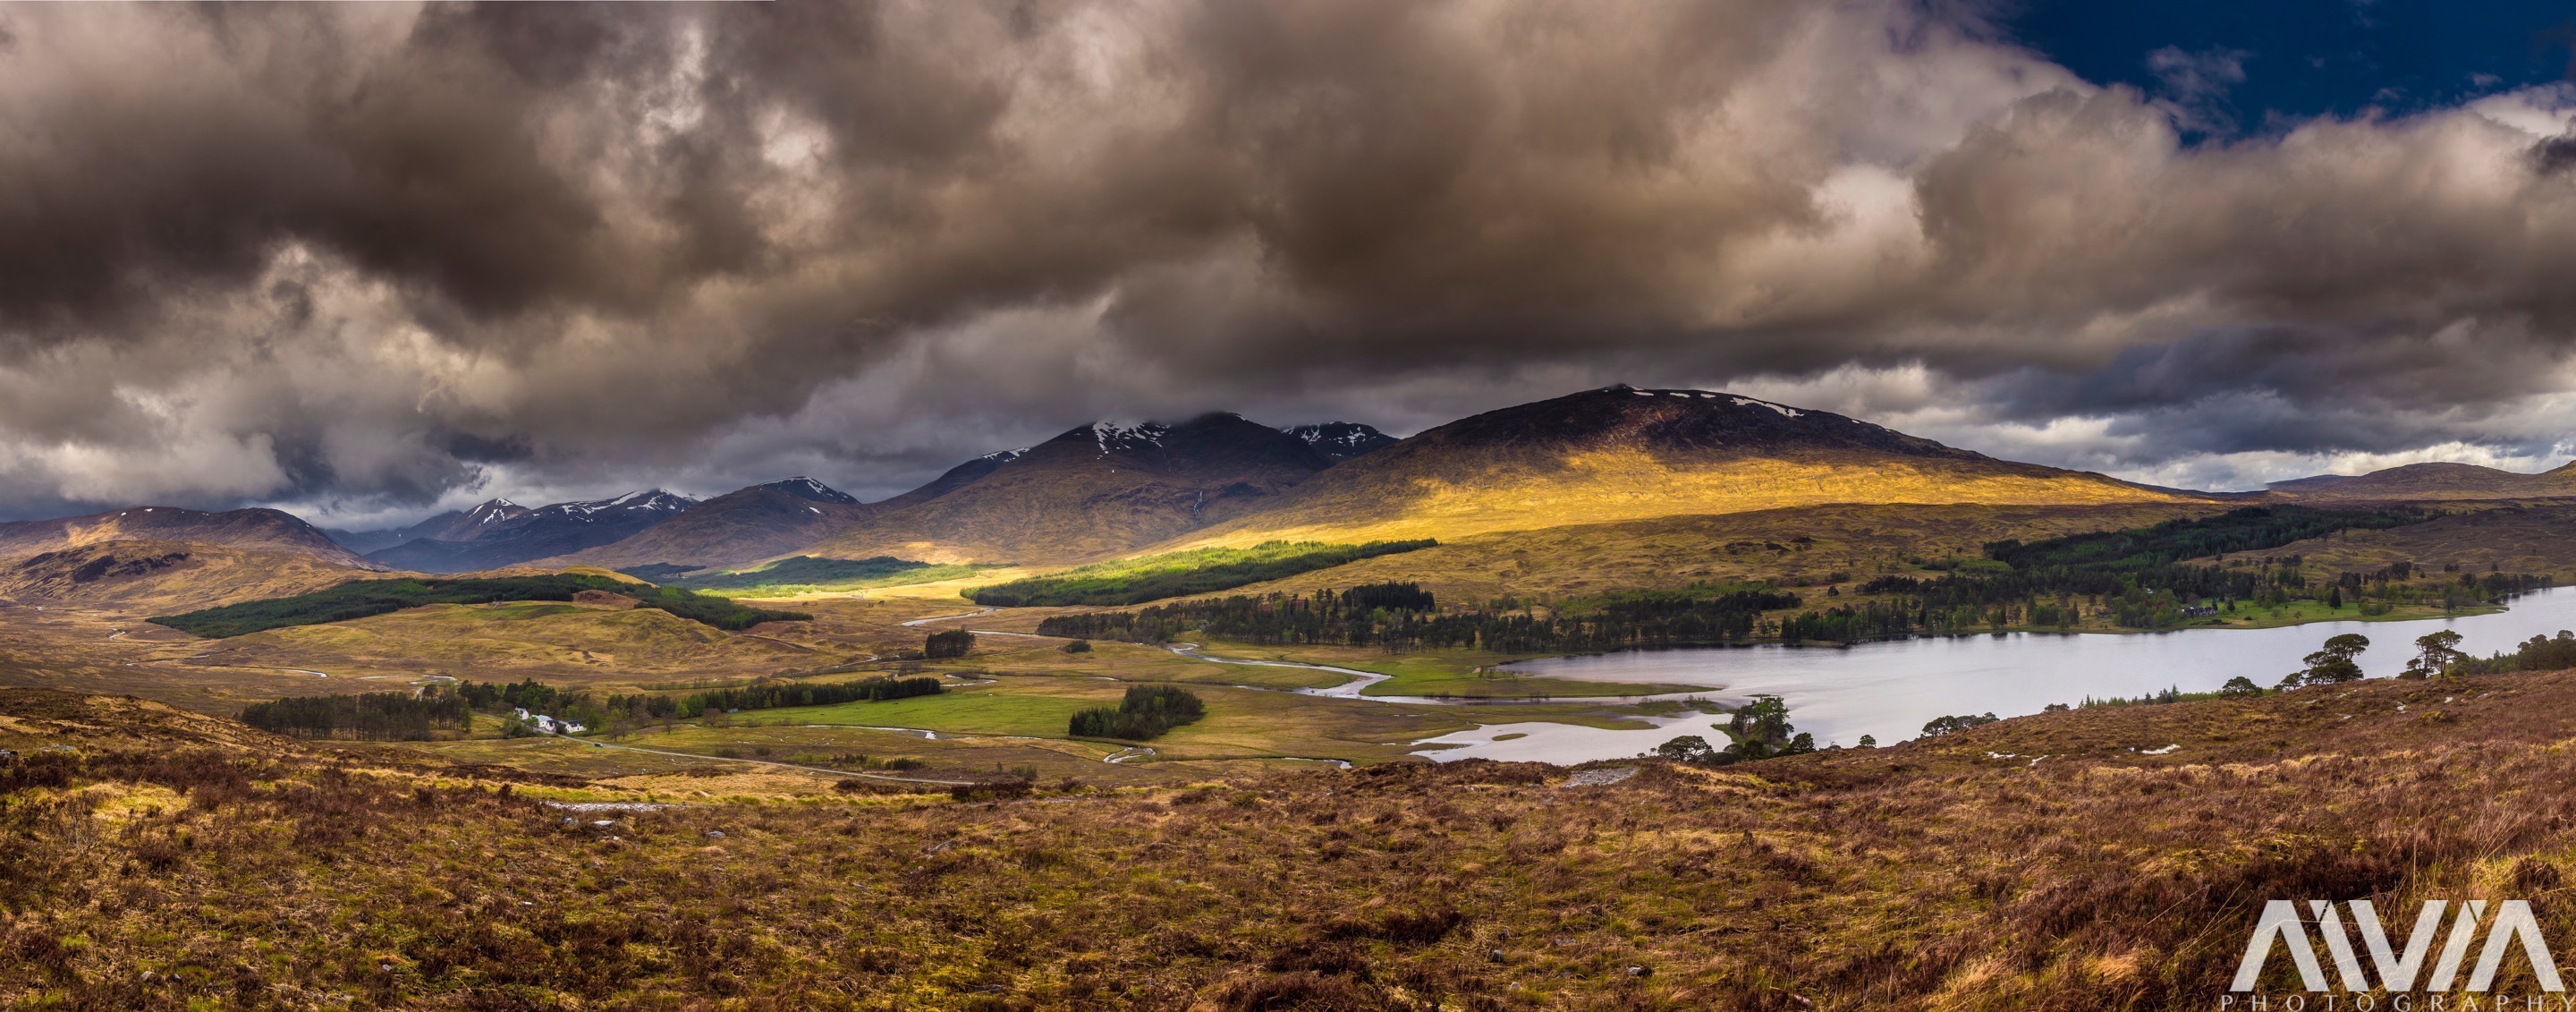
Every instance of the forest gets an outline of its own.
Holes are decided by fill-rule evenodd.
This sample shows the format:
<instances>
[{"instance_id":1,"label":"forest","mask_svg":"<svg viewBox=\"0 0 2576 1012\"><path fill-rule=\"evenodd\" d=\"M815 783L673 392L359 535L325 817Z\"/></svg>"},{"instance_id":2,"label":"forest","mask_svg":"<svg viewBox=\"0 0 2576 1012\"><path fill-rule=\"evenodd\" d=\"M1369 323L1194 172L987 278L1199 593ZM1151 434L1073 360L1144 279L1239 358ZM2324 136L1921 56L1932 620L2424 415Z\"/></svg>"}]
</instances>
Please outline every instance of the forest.
<instances>
[{"instance_id":1,"label":"forest","mask_svg":"<svg viewBox=\"0 0 2576 1012\"><path fill-rule=\"evenodd\" d=\"M565 690L530 679L517 683L462 682L453 691L471 710L498 714L521 708L603 729L613 721L641 722L695 718L713 712L880 701L935 694L945 691L936 677L879 677L846 682L812 683L786 679L764 679L744 686L704 691L684 696L661 693L609 694L604 699L586 692Z\"/></svg>"},{"instance_id":2,"label":"forest","mask_svg":"<svg viewBox=\"0 0 2576 1012\"><path fill-rule=\"evenodd\" d=\"M879 677L847 682L811 683L788 680L766 681L742 688L714 690L693 694L678 701L675 714L685 720L712 711L716 712L883 701L938 694L944 691L940 678L925 676L908 677Z\"/></svg>"},{"instance_id":3,"label":"forest","mask_svg":"<svg viewBox=\"0 0 2576 1012\"><path fill-rule=\"evenodd\" d=\"M300 738L375 741L427 741L449 730L461 735L470 728L471 713L465 700L455 694L433 689L418 696L397 692L295 697L248 705L239 715L241 722L268 732Z\"/></svg>"},{"instance_id":4,"label":"forest","mask_svg":"<svg viewBox=\"0 0 2576 1012\"><path fill-rule=\"evenodd\" d=\"M2456 609L2551 585L2550 577L2522 574L2445 572L2437 576L2403 560L2373 572L2310 573L2300 555L2243 557L2230 564L2226 556L2270 549L2342 531L2380 529L2423 522L2443 515L2411 506L2346 511L2274 505L2242 509L2209 518L2170 521L2147 528L2083 534L2028 543L2004 541L1987 544L1983 564L1951 564L1952 571L1934 578L1892 574L1865 581L1857 590L1886 599L1829 608L1783 620L1784 639L1846 642L2032 625L2074 627L2091 616L2125 628L2162 629L2244 607L2277 608L2295 600L2320 600L2337 609L2351 602L2363 618L2385 613L2399 603ZM2182 560L2209 558L2217 564L2188 564Z\"/></svg>"},{"instance_id":5,"label":"forest","mask_svg":"<svg viewBox=\"0 0 2576 1012\"><path fill-rule=\"evenodd\" d=\"M970 590L964 595L979 605L1008 607L1082 605L1129 605L1173 597L1213 592L1286 577L1369 558L1436 546L1432 539L1345 544L1273 541L1247 548L1207 548L1080 567L1054 575L1013 581Z\"/></svg>"},{"instance_id":6,"label":"forest","mask_svg":"<svg viewBox=\"0 0 2576 1012\"><path fill-rule=\"evenodd\" d=\"M172 616L153 617L149 621L201 637L228 638L277 628L353 620L433 604L477 604L523 601L570 601L583 591L600 591L635 598L640 608L655 609L728 631L738 631L764 622L810 620L806 613L749 608L725 599L674 588L629 583L602 576L559 574L538 576L470 578L413 578L352 581L307 594L235 604Z\"/></svg>"},{"instance_id":7,"label":"forest","mask_svg":"<svg viewBox=\"0 0 2576 1012\"><path fill-rule=\"evenodd\" d=\"M1581 652L1644 646L1751 642L1772 635L1760 618L1763 612L1799 606L1798 595L1768 589L1710 586L1604 595L1544 615L1486 610L1439 614L1432 594L1412 583L1389 583L1304 595L1279 593L1177 603L1138 610L1051 617L1039 624L1041 635L1163 643L1186 633L1257 645L1373 645L1397 650L1421 648L1474 649L1508 653Z\"/></svg>"},{"instance_id":8,"label":"forest","mask_svg":"<svg viewBox=\"0 0 2576 1012\"><path fill-rule=\"evenodd\" d=\"M2361 510L2336 510L2296 506L2259 506L2239 509L2213 517L2170 520L2151 527L2080 534L2027 543L2013 539L1985 544L1984 555L2020 571L2058 569L2112 572L2144 571L2188 559L2274 548L2340 531L2385 529L2430 521L2445 514L2408 505Z\"/></svg>"}]
</instances>

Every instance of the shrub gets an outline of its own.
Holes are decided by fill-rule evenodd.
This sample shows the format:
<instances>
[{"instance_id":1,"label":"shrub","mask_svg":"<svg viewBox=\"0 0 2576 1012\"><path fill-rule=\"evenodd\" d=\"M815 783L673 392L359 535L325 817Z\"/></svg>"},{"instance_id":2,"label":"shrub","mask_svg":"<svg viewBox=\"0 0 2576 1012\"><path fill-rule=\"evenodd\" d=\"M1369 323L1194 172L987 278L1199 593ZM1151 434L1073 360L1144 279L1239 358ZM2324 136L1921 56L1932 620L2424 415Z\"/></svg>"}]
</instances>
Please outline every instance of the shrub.
<instances>
[{"instance_id":1,"label":"shrub","mask_svg":"<svg viewBox=\"0 0 2576 1012\"><path fill-rule=\"evenodd\" d=\"M928 634L922 653L925 659L964 658L971 651L974 637L971 631L960 629Z\"/></svg>"},{"instance_id":2,"label":"shrub","mask_svg":"<svg viewBox=\"0 0 2576 1012\"><path fill-rule=\"evenodd\" d=\"M1998 721L1996 715L1990 712L1982 715L1963 715L1938 717L1924 725L1921 733L1922 737L1929 738L1965 730Z\"/></svg>"},{"instance_id":3,"label":"shrub","mask_svg":"<svg viewBox=\"0 0 2576 1012\"><path fill-rule=\"evenodd\" d=\"M1069 731L1072 736L1140 740L1157 737L1174 727L1193 722L1204 716L1204 704L1196 695L1174 685L1131 686L1118 708L1094 707L1077 712L1070 720Z\"/></svg>"}]
</instances>

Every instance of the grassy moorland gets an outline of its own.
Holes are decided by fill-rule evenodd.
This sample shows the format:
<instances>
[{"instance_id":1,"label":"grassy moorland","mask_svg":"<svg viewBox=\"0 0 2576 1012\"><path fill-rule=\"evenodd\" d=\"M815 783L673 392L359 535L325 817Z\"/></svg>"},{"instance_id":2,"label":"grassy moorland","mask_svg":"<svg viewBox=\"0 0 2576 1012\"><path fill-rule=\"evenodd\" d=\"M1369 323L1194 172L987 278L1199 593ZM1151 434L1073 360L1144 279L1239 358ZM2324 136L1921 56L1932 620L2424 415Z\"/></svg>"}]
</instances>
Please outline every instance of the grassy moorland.
<instances>
[{"instance_id":1,"label":"grassy moorland","mask_svg":"<svg viewBox=\"0 0 2576 1012\"><path fill-rule=\"evenodd\" d=\"M2409 912L2424 898L2530 898L2550 938L2576 931L2576 805L2560 787L2576 774L2576 674L2539 673L2313 687L2255 699L2096 709L2010 720L1900 747L1822 753L1707 770L1650 762L1613 784L1570 779L1567 769L1479 762L1286 772L1140 790L1043 780L1023 798L880 781L837 792L823 774L663 772L611 781L458 765L394 749L315 749L144 703L0 690L0 747L19 752L0 783L0 1003L67 1007L588 1007L1418 1009L2135 1009L2216 1007L2264 897L2335 896ZM645 799L647 783L689 803L657 811L565 812L542 801ZM2499 992L2532 993L2529 970L2506 959ZM2276 995L2297 985L2284 960L2263 981Z\"/></svg>"},{"instance_id":2,"label":"grassy moorland","mask_svg":"<svg viewBox=\"0 0 2576 1012\"><path fill-rule=\"evenodd\" d=\"M2184 505L2210 502L2205 497L2169 493L2075 472L1951 459L1892 459L1882 455L1820 453L1793 458L1675 455L1624 446L1550 454L1542 463L1506 457L1490 467L1407 474L1392 482L1383 472L1402 469L1413 458L1366 458L1348 472L1337 469L1300 488L1292 502L1181 537L1171 547L1244 546L1275 540L1359 541L1435 537L1445 540L1489 533L1537 530L1567 525L1792 509L1850 503L2031 505L2052 507L2124 504Z\"/></svg>"}]
</instances>

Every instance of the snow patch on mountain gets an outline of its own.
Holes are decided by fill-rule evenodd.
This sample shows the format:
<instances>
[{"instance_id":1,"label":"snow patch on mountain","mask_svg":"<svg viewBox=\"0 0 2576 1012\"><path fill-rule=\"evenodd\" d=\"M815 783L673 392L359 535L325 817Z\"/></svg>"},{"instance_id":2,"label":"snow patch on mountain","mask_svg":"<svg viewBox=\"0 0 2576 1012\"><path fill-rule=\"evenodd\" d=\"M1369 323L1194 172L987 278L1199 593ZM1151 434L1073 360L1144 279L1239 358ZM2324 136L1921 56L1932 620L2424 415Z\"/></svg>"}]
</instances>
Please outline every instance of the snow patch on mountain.
<instances>
[{"instance_id":1,"label":"snow patch on mountain","mask_svg":"<svg viewBox=\"0 0 2576 1012\"><path fill-rule=\"evenodd\" d=\"M1159 423L1149 422L1131 425L1103 421L1092 424L1090 431L1101 455L1105 456L1112 452L1162 446L1170 431L1169 427Z\"/></svg>"},{"instance_id":2,"label":"snow patch on mountain","mask_svg":"<svg viewBox=\"0 0 2576 1012\"><path fill-rule=\"evenodd\" d=\"M1329 460L1337 461L1364 454L1397 442L1394 438L1366 424L1346 422L1330 422L1289 427L1281 430L1302 441Z\"/></svg>"},{"instance_id":3,"label":"snow patch on mountain","mask_svg":"<svg viewBox=\"0 0 2576 1012\"><path fill-rule=\"evenodd\" d=\"M531 512L529 517L560 517L589 522L606 513L676 513L696 504L697 500L673 494L659 488L629 493L605 500L551 504Z\"/></svg>"},{"instance_id":4,"label":"snow patch on mountain","mask_svg":"<svg viewBox=\"0 0 2576 1012\"><path fill-rule=\"evenodd\" d=\"M857 505L860 501L847 494L808 477L799 476L766 484L761 487L783 492L809 501L849 505Z\"/></svg>"},{"instance_id":5,"label":"snow patch on mountain","mask_svg":"<svg viewBox=\"0 0 2576 1012\"><path fill-rule=\"evenodd\" d=\"M1735 397L1733 403L1740 406L1756 406L1769 409L1789 418L1795 418L1802 417L1803 412L1780 405L1754 399L1741 397Z\"/></svg>"}]
</instances>

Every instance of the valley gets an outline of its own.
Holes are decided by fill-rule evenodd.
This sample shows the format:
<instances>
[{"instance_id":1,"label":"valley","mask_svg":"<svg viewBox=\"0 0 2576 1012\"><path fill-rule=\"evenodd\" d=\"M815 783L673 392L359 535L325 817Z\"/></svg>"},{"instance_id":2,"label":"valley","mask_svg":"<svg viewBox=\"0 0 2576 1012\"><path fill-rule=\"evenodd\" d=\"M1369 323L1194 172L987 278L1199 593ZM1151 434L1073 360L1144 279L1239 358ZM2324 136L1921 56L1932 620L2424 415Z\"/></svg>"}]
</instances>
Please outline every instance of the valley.
<instances>
[{"instance_id":1,"label":"valley","mask_svg":"<svg viewBox=\"0 0 2576 1012\"><path fill-rule=\"evenodd\" d=\"M372 960L208 961L220 918L143 934L100 912L1 923L0 995L108 995L97 966L158 965L155 995L365 994L368 1001L493 1005L518 984L610 1004L732 996L814 1005L815 966L866 985L867 1007L1659 1007L2005 1007L2082 992L2154 1005L2220 971L2220 940L2179 923L2122 919L2141 896L2087 893L2103 863L2208 854L2148 899L2228 918L2273 864L2344 869L2341 845L2252 809L2268 790L2313 790L2321 768L2397 782L2400 754L2467 763L2463 733L2542 765L2567 676L2533 671L2273 688L2327 634L2368 634L2367 672L2391 674L2426 630L2461 629L2472 661L2553 632L2576 572L2575 506L2533 480L2451 471L2197 494L1992 459L1828 414L1719 394L1606 388L1394 437L1209 416L1174 425L1098 426L960 465L918 490L876 504L797 478L697 500L665 492L531 508L499 500L404 529L389 547L268 512L126 511L1 529L0 724L1 778L59 769L0 811L18 827L0 897L152 909L210 889L250 889L256 905L443 896L389 909L475 911L470 929L411 915L298 929L279 952L362 947ZM416 732L259 731L232 721L254 704L306 697L441 714ZM1683 738L1723 747L1774 696L1807 741L1724 765L1640 756ZM479 953L519 937L519 959L622 967L612 982L506 971ZM2376 799L2390 811L2488 803L2467 775ZM1190 701L1186 720L1097 734L1142 691ZM2030 951L2015 932L2076 909L2113 929ZM120 826L109 851L56 846L71 812ZM731 918L686 939L641 925L721 909ZM60 877L101 860L141 869L88 888ZM794 912L813 932L735 935ZM2449 868L2386 882L2387 889L2441 889ZM1998 857L1988 840L2076 839ZM2527 833L2515 868L2556 860ZM524 859L404 861L425 850ZM2227 835L2190 813L2232 811ZM2240 673L2255 691L2207 699Z\"/></svg>"}]
</instances>

